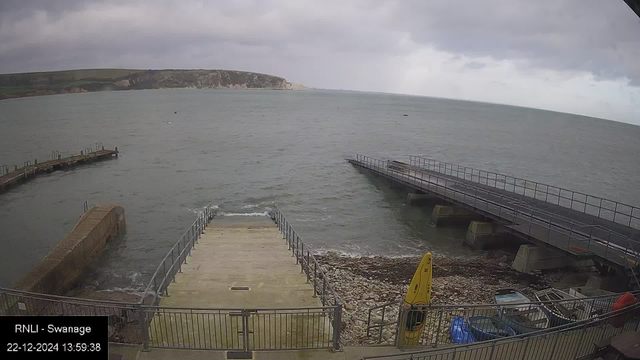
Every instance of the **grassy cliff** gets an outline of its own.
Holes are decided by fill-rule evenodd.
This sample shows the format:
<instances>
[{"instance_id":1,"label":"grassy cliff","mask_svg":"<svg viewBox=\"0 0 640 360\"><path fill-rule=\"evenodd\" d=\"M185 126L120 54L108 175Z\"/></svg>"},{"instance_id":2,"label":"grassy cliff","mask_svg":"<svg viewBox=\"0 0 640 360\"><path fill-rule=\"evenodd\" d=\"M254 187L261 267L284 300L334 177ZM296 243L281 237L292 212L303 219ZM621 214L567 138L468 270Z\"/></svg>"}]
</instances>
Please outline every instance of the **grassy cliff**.
<instances>
[{"instance_id":1,"label":"grassy cliff","mask_svg":"<svg viewBox=\"0 0 640 360\"><path fill-rule=\"evenodd\" d=\"M7 74L0 74L0 99L67 93L89 92L111 90L175 88L247 88L280 89L284 90L293 89L303 89L304 87L287 82L284 78L270 75L240 71L220 70L149 70L127 69L83 69L63 71Z\"/></svg>"}]
</instances>

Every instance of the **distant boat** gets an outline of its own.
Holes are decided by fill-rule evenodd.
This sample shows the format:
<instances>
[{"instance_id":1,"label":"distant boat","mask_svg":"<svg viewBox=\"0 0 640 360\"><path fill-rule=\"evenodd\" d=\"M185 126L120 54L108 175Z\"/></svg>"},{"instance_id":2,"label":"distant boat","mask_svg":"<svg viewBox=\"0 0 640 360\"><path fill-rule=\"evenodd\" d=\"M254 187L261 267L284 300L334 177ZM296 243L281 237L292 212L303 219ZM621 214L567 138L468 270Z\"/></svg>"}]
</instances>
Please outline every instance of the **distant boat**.
<instances>
[{"instance_id":1,"label":"distant boat","mask_svg":"<svg viewBox=\"0 0 640 360\"><path fill-rule=\"evenodd\" d=\"M498 289L495 294L495 304L504 305L497 310L498 317L508 326L514 330L518 334L526 333L541 330L549 327L549 319L542 306L535 304L531 304L531 300L519 291L512 289Z\"/></svg>"},{"instance_id":2,"label":"distant boat","mask_svg":"<svg viewBox=\"0 0 640 360\"><path fill-rule=\"evenodd\" d=\"M558 289L550 288L534 293L536 300L542 302L543 306L550 318L551 326L559 326L573 322L587 319L597 315L591 312L591 307L581 300L564 291Z\"/></svg>"},{"instance_id":3,"label":"distant boat","mask_svg":"<svg viewBox=\"0 0 640 360\"><path fill-rule=\"evenodd\" d=\"M516 332L500 319L495 317L479 316L468 317L468 326L471 332L477 341L482 341L511 336L515 336Z\"/></svg>"}]
</instances>

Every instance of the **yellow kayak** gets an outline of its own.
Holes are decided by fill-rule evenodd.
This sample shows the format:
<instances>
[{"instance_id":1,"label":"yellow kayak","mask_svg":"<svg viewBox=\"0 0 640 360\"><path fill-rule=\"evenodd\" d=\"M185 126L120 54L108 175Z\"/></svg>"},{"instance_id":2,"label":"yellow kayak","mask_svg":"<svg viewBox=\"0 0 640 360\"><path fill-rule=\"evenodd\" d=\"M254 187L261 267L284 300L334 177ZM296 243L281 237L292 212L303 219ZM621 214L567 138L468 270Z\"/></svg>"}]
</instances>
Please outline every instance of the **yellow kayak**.
<instances>
[{"instance_id":1,"label":"yellow kayak","mask_svg":"<svg viewBox=\"0 0 640 360\"><path fill-rule=\"evenodd\" d=\"M429 305L430 301L432 280L432 254L428 251L423 257L415 272L404 300L404 309L410 309L417 305ZM404 336L404 345L417 345L420 339L424 325L425 311L414 310L408 312L405 323Z\"/></svg>"}]
</instances>

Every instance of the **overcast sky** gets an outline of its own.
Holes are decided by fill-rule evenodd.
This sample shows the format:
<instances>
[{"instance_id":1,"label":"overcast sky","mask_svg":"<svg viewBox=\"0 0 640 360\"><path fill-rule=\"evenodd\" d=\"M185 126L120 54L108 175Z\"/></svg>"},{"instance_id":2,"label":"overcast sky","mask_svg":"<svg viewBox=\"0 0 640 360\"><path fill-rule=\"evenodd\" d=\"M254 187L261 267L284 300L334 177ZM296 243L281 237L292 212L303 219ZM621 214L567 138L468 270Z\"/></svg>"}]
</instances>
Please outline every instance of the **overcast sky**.
<instances>
[{"instance_id":1,"label":"overcast sky","mask_svg":"<svg viewBox=\"0 0 640 360\"><path fill-rule=\"evenodd\" d=\"M640 124L640 20L622 0L394 0L246 0L230 1L165 0L95 1L67 0L0 0L0 73L101 67L234 69L274 74L311 87L401 93L502 103L569 112Z\"/></svg>"}]
</instances>

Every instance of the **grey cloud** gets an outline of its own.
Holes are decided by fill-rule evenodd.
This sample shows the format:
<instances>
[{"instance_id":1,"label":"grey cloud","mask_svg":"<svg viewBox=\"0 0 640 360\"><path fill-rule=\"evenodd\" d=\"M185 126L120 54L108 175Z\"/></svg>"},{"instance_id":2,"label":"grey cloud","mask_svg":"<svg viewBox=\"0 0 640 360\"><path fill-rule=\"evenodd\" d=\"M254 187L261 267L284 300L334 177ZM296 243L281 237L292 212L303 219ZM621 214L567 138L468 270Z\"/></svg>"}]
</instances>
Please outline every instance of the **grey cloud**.
<instances>
[{"instance_id":1,"label":"grey cloud","mask_svg":"<svg viewBox=\"0 0 640 360\"><path fill-rule=\"evenodd\" d=\"M464 66L470 69L476 70L481 69L486 67L486 65L482 63L475 61L471 61L467 63Z\"/></svg>"},{"instance_id":2,"label":"grey cloud","mask_svg":"<svg viewBox=\"0 0 640 360\"><path fill-rule=\"evenodd\" d=\"M397 1L369 0L310 2L291 0L200 1L196 0L76 1L1 0L0 5L0 72L9 72L120 65L145 68L162 67L187 68L194 67L247 69L285 76L293 74L314 85L331 87L330 79L367 69L383 70L391 58L408 54L413 50L406 39L451 53L452 59L486 57L498 60L513 60L525 67L549 69L571 72L588 71L597 79L629 78L633 85L640 86L640 19L621 1L581 0L542 1L514 0L467 1L463 2L412 0ZM478 71L485 66L482 62L471 60L464 66Z\"/></svg>"},{"instance_id":3,"label":"grey cloud","mask_svg":"<svg viewBox=\"0 0 640 360\"><path fill-rule=\"evenodd\" d=\"M471 56L485 56L497 59L516 59L523 60L533 67L561 70L586 71L601 79L629 78L633 85L640 86L640 37L640 20L623 1L579 0L539 1L510 1L502 0L460 2L411 0L411 4L402 1L394 10L394 17L404 19L399 24L412 34L413 39L420 43L431 44L444 51Z\"/></svg>"}]
</instances>

